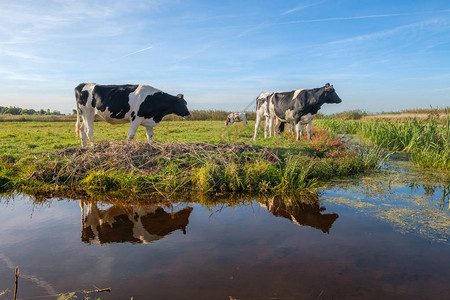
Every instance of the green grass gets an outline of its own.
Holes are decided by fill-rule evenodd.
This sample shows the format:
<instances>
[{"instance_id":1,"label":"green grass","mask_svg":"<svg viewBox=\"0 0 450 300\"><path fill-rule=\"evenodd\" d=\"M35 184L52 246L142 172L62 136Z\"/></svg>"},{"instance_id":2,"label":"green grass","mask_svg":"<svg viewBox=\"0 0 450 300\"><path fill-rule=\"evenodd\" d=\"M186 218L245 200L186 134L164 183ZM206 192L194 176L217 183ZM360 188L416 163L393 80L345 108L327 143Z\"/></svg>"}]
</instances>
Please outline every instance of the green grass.
<instances>
[{"instance_id":1,"label":"green grass","mask_svg":"<svg viewBox=\"0 0 450 300\"><path fill-rule=\"evenodd\" d=\"M443 122L435 118L431 117L425 120L420 120L415 118L411 118L400 121L386 121L382 120L372 121L357 121L330 119L319 120L319 124L334 132L353 134L360 136L364 139L391 151L401 151L410 153L412 161L416 164L422 167L450 170L450 117Z\"/></svg>"},{"instance_id":2,"label":"green grass","mask_svg":"<svg viewBox=\"0 0 450 300\"><path fill-rule=\"evenodd\" d=\"M173 121L163 122L154 128L154 141L166 143L181 142L238 143L252 143L257 146L268 147L295 148L305 144L296 142L291 136L285 135L278 138L263 139L263 130L259 131L258 139L254 144L252 140L255 122L250 121L247 127L241 123L237 123L230 127L226 127L222 121ZM0 126L0 155L10 154L23 156L33 155L64 148L70 146L77 146L81 144L75 134L75 122L2 122ZM113 125L102 122L95 122L94 129L94 141L126 140L129 124ZM146 141L144 128L139 128L136 135L135 140Z\"/></svg>"},{"instance_id":3,"label":"green grass","mask_svg":"<svg viewBox=\"0 0 450 300\"><path fill-rule=\"evenodd\" d=\"M313 130L313 141L295 141L293 135L285 134L276 138L263 139L261 129L257 142L252 141L254 122L245 127L241 122L227 128L222 121L173 121L161 123L154 128L154 142L151 146L146 142L145 129L139 129L133 143L125 143L128 125L112 125L101 122L95 122L94 136L97 146L81 149L75 135L73 122L0 122L0 191L16 190L31 193L80 192L94 195L99 193L172 195L176 193L247 193L291 193L304 190L314 190L320 182L335 177L351 176L379 167L383 154L378 152L371 153L350 151L337 139L331 138L325 130Z\"/></svg>"}]
</instances>

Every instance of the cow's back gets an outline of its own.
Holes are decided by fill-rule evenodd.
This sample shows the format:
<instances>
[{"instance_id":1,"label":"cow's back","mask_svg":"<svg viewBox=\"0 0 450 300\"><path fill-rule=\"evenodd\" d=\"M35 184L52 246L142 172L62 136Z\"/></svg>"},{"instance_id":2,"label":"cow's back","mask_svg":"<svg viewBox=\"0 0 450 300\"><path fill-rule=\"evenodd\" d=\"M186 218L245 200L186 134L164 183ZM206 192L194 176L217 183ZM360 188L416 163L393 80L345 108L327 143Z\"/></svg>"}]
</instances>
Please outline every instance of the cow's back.
<instances>
[{"instance_id":1,"label":"cow's back","mask_svg":"<svg viewBox=\"0 0 450 300\"><path fill-rule=\"evenodd\" d=\"M123 119L126 113L130 111L129 95L135 91L138 87L138 85L95 85L92 94L92 107L104 113L107 109L110 113L108 117L116 119Z\"/></svg>"}]
</instances>

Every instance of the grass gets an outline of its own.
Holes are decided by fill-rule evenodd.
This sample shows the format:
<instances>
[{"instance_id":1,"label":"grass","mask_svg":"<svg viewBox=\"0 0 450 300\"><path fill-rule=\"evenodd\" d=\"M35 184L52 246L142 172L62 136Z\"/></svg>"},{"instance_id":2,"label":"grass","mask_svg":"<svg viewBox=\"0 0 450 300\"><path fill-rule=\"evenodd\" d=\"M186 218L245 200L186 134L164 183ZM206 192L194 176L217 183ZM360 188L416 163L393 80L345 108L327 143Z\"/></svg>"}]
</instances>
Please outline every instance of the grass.
<instances>
[{"instance_id":1,"label":"grass","mask_svg":"<svg viewBox=\"0 0 450 300\"><path fill-rule=\"evenodd\" d=\"M364 139L391 151L401 151L410 153L412 161L416 164L422 167L446 170L450 170L450 117L443 122L432 116L423 121L416 118L411 118L400 121L385 121L381 120L373 121L358 121L330 119L324 119L319 121L321 125L334 132L341 133L354 134L360 136Z\"/></svg>"},{"instance_id":2,"label":"grass","mask_svg":"<svg viewBox=\"0 0 450 300\"><path fill-rule=\"evenodd\" d=\"M262 139L262 130L258 141L252 142L254 122L247 126L236 124L231 127L225 127L222 121L206 121L182 122L163 122L154 129L154 141L150 146L146 141L144 129L139 130L133 143L125 143L128 125L110 125L103 122L95 123L94 135L97 143L94 147L81 148L75 137L74 123L62 122L0 122L0 191L16 190L31 193L58 193L77 192L91 195L109 193L128 196L132 195L153 194L165 197L179 193L292 193L305 190L312 191L323 181L338 176L352 176L379 167L382 154L351 151L338 139L331 138L325 130L313 130L313 141L296 142L292 135L285 134L277 138Z\"/></svg>"}]
</instances>

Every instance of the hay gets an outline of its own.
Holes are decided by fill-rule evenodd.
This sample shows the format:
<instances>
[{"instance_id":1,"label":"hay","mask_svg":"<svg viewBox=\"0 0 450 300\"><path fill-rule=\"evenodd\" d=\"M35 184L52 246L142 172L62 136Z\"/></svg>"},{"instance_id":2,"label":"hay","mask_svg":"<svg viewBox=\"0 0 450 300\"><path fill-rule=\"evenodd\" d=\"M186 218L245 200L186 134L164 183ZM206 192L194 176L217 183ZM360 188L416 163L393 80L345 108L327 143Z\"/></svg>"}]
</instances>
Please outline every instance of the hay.
<instances>
[{"instance_id":1,"label":"hay","mask_svg":"<svg viewBox=\"0 0 450 300\"><path fill-rule=\"evenodd\" d=\"M115 142L106 141L95 144L97 145L85 148L75 147L69 147L59 151L46 154L42 157L48 159L54 163L47 164L46 168L40 172L34 172L33 177L40 178L51 176L55 183L67 183L71 184L83 177L91 170L101 170L107 172L121 170L119 171L137 174L150 174L158 172L162 167L158 162L162 159L169 160L186 156L197 157L201 164L201 160L212 156L226 164L229 159L243 152L256 152L265 151L246 144L225 144L195 143L176 143L168 144L153 142L151 144L144 142Z\"/></svg>"}]
</instances>

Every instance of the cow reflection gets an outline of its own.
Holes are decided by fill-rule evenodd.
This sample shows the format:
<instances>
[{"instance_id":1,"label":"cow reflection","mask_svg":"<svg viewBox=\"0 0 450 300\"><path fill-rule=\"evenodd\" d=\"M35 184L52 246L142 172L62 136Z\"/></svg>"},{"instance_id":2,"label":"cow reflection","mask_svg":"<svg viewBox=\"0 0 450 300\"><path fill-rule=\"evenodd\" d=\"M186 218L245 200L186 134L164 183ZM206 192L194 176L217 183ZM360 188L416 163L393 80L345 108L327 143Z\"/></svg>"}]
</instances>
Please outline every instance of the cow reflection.
<instances>
[{"instance_id":1,"label":"cow reflection","mask_svg":"<svg viewBox=\"0 0 450 300\"><path fill-rule=\"evenodd\" d=\"M162 207L155 205L140 207L129 206L125 207L113 206L105 210L100 210L95 202L86 202L80 201L80 205L82 214L82 241L90 244L119 243L125 242L138 243L150 243L160 239L174 231L180 229L186 234L186 228L190 214L193 208L187 207L175 213L167 213ZM86 216L85 213L85 205L86 207Z\"/></svg>"},{"instance_id":2,"label":"cow reflection","mask_svg":"<svg viewBox=\"0 0 450 300\"><path fill-rule=\"evenodd\" d=\"M296 200L286 199L281 199L277 197L266 200L260 204L265 207L275 216L283 217L289 219L300 226L308 226L322 230L323 233L329 233L333 223L338 218L338 214L335 213L327 214L320 213L326 209L320 206L318 201L312 201L304 202Z\"/></svg>"}]
</instances>

